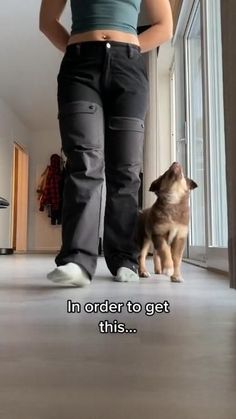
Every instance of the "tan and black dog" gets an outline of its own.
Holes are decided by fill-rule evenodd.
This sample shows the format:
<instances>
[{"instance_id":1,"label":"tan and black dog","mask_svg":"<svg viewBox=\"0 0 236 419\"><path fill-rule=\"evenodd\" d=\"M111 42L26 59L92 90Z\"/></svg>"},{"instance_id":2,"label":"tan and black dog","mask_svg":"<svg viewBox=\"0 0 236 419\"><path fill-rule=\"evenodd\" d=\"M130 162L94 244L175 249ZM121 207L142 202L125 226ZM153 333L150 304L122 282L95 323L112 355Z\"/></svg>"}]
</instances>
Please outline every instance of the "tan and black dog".
<instances>
[{"instance_id":1,"label":"tan and black dog","mask_svg":"<svg viewBox=\"0 0 236 419\"><path fill-rule=\"evenodd\" d=\"M157 195L157 199L153 206L142 211L139 216L138 229L138 243L141 250L139 258L139 277L149 277L150 275L145 266L145 262L151 243L153 243L154 272L157 274L164 274L170 277L172 282L183 282L180 269L183 253L188 232L189 218L190 213L189 208L189 195L191 190L197 187L197 184L191 179L185 177L181 165L175 161L165 173L152 183L149 190L153 192Z\"/></svg>"}]
</instances>

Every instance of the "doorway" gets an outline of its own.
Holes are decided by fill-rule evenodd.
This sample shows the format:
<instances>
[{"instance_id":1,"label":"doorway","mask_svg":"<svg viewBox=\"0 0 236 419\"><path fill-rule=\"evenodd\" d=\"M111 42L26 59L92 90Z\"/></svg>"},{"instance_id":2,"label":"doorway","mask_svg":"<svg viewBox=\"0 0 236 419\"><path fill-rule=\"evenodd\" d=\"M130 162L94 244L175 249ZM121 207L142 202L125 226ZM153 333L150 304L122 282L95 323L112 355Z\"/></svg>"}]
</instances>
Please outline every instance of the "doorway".
<instances>
[{"instance_id":1,"label":"doorway","mask_svg":"<svg viewBox=\"0 0 236 419\"><path fill-rule=\"evenodd\" d=\"M19 145L15 141L13 151L13 173L12 180L13 178L12 193L12 247L15 252L26 252L27 248L27 235L28 201L28 155L26 151Z\"/></svg>"}]
</instances>

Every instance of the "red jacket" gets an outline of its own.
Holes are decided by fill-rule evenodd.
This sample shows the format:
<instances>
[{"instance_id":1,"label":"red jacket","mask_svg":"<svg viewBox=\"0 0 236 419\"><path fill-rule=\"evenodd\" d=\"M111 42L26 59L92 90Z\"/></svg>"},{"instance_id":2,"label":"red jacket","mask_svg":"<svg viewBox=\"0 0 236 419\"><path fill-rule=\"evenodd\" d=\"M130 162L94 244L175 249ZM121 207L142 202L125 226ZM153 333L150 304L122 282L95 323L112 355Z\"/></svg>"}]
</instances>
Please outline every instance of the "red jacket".
<instances>
[{"instance_id":1,"label":"red jacket","mask_svg":"<svg viewBox=\"0 0 236 419\"><path fill-rule=\"evenodd\" d=\"M50 164L47 176L45 188L44 189L40 201L40 211L43 211L46 205L50 205L52 210L59 210L61 201L60 190L61 183L62 179L61 164L61 159L59 155L53 154L50 159Z\"/></svg>"}]
</instances>

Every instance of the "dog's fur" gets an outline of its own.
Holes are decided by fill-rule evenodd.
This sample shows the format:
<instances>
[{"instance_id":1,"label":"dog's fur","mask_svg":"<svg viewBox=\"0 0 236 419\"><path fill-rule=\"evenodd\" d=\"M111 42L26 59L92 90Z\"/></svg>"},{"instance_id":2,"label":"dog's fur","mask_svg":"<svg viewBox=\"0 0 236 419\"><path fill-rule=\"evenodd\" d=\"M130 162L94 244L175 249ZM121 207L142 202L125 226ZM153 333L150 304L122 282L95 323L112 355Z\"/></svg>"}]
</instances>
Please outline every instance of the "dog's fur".
<instances>
[{"instance_id":1,"label":"dog's fur","mask_svg":"<svg viewBox=\"0 0 236 419\"><path fill-rule=\"evenodd\" d=\"M191 190L197 187L197 184L191 179L185 177L181 165L175 161L165 173L152 183L149 190L153 192L157 195L157 199L153 206L141 212L139 216L138 225L138 244L140 248L139 265L139 277L146 277L150 276L145 266L145 262L151 243L153 243L153 249L154 271L157 274L164 274L170 277L172 282L183 282L180 270L183 252L188 231L189 217L189 195Z\"/></svg>"}]
</instances>

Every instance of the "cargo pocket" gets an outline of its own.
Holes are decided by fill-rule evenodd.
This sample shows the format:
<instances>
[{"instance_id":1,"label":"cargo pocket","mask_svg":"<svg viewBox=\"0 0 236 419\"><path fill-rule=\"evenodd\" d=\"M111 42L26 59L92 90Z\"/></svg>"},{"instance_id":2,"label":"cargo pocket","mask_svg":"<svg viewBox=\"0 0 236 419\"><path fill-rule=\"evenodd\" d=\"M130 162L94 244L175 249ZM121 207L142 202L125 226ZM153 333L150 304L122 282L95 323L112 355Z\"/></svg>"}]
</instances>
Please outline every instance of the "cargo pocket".
<instances>
[{"instance_id":1,"label":"cargo pocket","mask_svg":"<svg viewBox=\"0 0 236 419\"><path fill-rule=\"evenodd\" d=\"M116 130L127 131L125 130L132 131L142 133L144 133L144 121L138 118L128 117L111 117L109 122L109 126L112 130Z\"/></svg>"},{"instance_id":2,"label":"cargo pocket","mask_svg":"<svg viewBox=\"0 0 236 419\"><path fill-rule=\"evenodd\" d=\"M143 156L144 123L142 119L130 117L120 117L116 116L110 118L108 125L108 131L106 139L106 155L108 162L110 161L113 165L117 165L121 164L128 165L138 165L142 162Z\"/></svg>"},{"instance_id":3,"label":"cargo pocket","mask_svg":"<svg viewBox=\"0 0 236 419\"><path fill-rule=\"evenodd\" d=\"M60 106L58 116L63 150L67 152L74 148L88 149L89 148L98 148L102 147L103 141L103 112L101 106L95 103L84 101L78 101L74 102L70 102Z\"/></svg>"}]
</instances>

